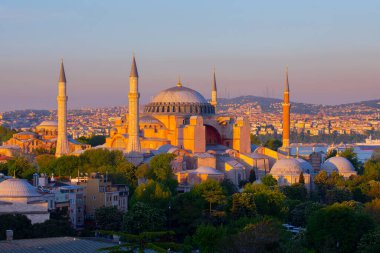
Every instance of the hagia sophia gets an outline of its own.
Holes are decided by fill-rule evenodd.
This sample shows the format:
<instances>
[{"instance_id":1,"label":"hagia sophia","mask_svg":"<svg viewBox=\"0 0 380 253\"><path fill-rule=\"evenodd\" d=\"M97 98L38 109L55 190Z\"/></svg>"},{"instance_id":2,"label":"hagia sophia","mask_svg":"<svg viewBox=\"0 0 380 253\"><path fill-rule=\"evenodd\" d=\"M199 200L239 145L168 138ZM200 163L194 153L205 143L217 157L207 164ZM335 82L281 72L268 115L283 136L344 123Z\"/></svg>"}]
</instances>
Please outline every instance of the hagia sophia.
<instances>
[{"instance_id":1,"label":"hagia sophia","mask_svg":"<svg viewBox=\"0 0 380 253\"><path fill-rule=\"evenodd\" d=\"M357 173L348 159L339 156L330 158L325 161L322 155L316 152L307 157L291 157L290 152L290 94L288 72L286 67L285 78L283 107L283 145L277 152L261 146L252 150L250 142L250 124L247 118L233 115L218 114L218 102L216 77L214 72L210 87L211 93L211 100L209 101L197 91L187 87L179 80L177 84L160 92L140 111L140 102L139 77L135 57L133 57L129 79L130 83L128 98L129 102L129 113L116 119L105 144L93 148L100 148L123 151L127 160L137 165L148 162L155 155L165 153L172 153L177 155L172 164L173 171L178 179L180 190L187 191L196 183L212 178L217 180L230 179L236 186L247 180L253 170L258 180L263 176L269 173L277 180L279 185L288 185L299 182L301 173L309 191L313 186L313 177L322 169L328 173L336 172L346 178ZM56 156L71 155L77 155L90 147L69 138L67 132L67 108L66 77L63 62L61 62L57 101L58 107L58 121L44 121L35 128L33 132L22 132L16 134L0 148L0 155L9 149L17 147L24 153L32 152L35 148L56 149Z\"/></svg>"}]
</instances>

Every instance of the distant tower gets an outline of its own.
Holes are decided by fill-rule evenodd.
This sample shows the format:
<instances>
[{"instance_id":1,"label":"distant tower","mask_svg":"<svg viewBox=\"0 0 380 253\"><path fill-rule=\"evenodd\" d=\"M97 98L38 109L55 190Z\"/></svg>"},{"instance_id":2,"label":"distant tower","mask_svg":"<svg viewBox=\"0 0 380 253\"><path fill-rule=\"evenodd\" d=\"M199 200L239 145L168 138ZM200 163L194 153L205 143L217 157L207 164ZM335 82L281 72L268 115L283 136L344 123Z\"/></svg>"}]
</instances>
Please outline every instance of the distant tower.
<instances>
[{"instance_id":1,"label":"distant tower","mask_svg":"<svg viewBox=\"0 0 380 253\"><path fill-rule=\"evenodd\" d=\"M58 132L56 150L56 157L60 157L69 153L69 145L67 135L67 102L68 98L66 92L66 80L63 62L62 59L60 67L60 75L58 85L58 91L57 102L58 110L57 114L58 118Z\"/></svg>"},{"instance_id":2,"label":"distant tower","mask_svg":"<svg viewBox=\"0 0 380 253\"><path fill-rule=\"evenodd\" d=\"M213 78L212 87L211 100L211 104L214 108L215 109L215 113L216 113L217 107L217 91L216 78L215 71L214 69Z\"/></svg>"},{"instance_id":3,"label":"distant tower","mask_svg":"<svg viewBox=\"0 0 380 253\"><path fill-rule=\"evenodd\" d=\"M284 95L284 100L282 105L283 109L283 147L287 149L290 145L290 110L291 104L290 106L289 92L289 88L288 71L288 67L286 66L285 80Z\"/></svg>"},{"instance_id":4,"label":"distant tower","mask_svg":"<svg viewBox=\"0 0 380 253\"><path fill-rule=\"evenodd\" d=\"M136 63L134 55L133 57L130 75L130 89L128 97L129 99L129 107L128 130L128 137L127 152L140 152L141 150L140 142L139 137L139 99L140 95L138 91L138 73Z\"/></svg>"}]
</instances>

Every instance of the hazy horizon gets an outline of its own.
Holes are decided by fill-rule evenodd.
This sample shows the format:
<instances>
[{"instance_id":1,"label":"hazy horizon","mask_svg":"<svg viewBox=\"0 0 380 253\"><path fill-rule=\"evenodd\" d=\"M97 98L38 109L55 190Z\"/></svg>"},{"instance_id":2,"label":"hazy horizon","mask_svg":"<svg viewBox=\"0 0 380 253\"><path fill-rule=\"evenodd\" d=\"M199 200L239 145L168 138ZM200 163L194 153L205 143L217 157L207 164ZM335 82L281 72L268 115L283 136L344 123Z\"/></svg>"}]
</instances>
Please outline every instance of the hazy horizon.
<instances>
[{"instance_id":1,"label":"hazy horizon","mask_svg":"<svg viewBox=\"0 0 380 253\"><path fill-rule=\"evenodd\" d=\"M120 106L128 103L128 79L132 54L135 53L140 79L141 104L147 103L155 93L175 85L180 74L184 85L198 91L206 98L210 98L212 73L215 65L219 97L237 97L243 95L282 98L285 65L289 65L291 100L297 102L332 105L376 99L380 99L380 32L380 1L359 2L355 1L334 2L328 1L309 2L299 1L286 2L280 1L263 2L259 1L193 1L189 2L165 1L51 1L7 1L0 2L0 84L1 90L0 111L19 109L55 109L60 58L63 56L66 70L69 109L89 107Z\"/></svg>"}]
</instances>

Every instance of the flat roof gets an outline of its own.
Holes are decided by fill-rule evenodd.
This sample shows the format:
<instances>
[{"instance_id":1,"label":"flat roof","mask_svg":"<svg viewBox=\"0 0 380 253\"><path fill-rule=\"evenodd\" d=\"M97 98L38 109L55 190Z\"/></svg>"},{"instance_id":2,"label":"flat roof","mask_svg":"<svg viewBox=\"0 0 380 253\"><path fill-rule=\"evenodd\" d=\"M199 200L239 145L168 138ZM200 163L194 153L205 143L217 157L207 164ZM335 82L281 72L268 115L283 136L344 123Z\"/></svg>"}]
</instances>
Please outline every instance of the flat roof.
<instances>
[{"instance_id":1,"label":"flat roof","mask_svg":"<svg viewBox=\"0 0 380 253\"><path fill-rule=\"evenodd\" d=\"M72 252L79 253L83 253L108 252L106 251L97 251L101 248L114 246L117 245L110 242L105 242L100 240L96 240L96 238L86 238L64 237L54 237L50 238L26 239L7 241L0 241L0 247L2 253L22 253L26 252L31 253L68 253Z\"/></svg>"}]
</instances>

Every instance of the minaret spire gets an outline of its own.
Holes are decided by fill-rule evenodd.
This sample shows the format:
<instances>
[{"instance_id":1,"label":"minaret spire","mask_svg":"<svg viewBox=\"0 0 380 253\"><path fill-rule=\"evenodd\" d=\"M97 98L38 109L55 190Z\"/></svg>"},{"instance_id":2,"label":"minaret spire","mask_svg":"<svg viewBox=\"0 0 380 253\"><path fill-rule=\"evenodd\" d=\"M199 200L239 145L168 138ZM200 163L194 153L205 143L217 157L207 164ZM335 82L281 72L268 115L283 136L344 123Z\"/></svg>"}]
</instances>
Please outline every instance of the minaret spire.
<instances>
[{"instance_id":1,"label":"minaret spire","mask_svg":"<svg viewBox=\"0 0 380 253\"><path fill-rule=\"evenodd\" d=\"M128 128L128 138L127 151L128 153L135 152L140 152L141 148L139 136L139 99L140 95L138 89L138 74L137 67L134 55L133 56L129 81L130 83L130 88L128 96L129 100Z\"/></svg>"},{"instance_id":2,"label":"minaret spire","mask_svg":"<svg viewBox=\"0 0 380 253\"><path fill-rule=\"evenodd\" d=\"M216 80L215 67L214 69L213 75L212 88L211 100L211 104L214 108L216 114L217 104L217 87Z\"/></svg>"},{"instance_id":3,"label":"minaret spire","mask_svg":"<svg viewBox=\"0 0 380 253\"><path fill-rule=\"evenodd\" d=\"M130 77L134 77L138 78L138 73L136 63L134 53L133 55L132 64L131 66Z\"/></svg>"},{"instance_id":4,"label":"minaret spire","mask_svg":"<svg viewBox=\"0 0 380 253\"><path fill-rule=\"evenodd\" d=\"M289 91L290 91L289 87L288 70L288 66L286 66L285 73L285 77L284 96L284 100L282 105L283 109L283 147L285 148L289 148L290 144L290 109L291 105L290 104L290 100Z\"/></svg>"},{"instance_id":5,"label":"minaret spire","mask_svg":"<svg viewBox=\"0 0 380 253\"><path fill-rule=\"evenodd\" d=\"M60 73L58 84L57 108L58 124L58 132L56 148L56 157L60 157L69 153L70 152L68 140L67 135L67 102L68 98L66 92L66 79L63 61L61 58Z\"/></svg>"}]
</instances>

